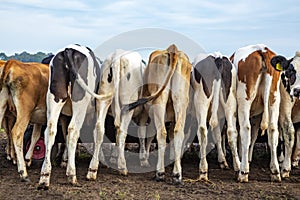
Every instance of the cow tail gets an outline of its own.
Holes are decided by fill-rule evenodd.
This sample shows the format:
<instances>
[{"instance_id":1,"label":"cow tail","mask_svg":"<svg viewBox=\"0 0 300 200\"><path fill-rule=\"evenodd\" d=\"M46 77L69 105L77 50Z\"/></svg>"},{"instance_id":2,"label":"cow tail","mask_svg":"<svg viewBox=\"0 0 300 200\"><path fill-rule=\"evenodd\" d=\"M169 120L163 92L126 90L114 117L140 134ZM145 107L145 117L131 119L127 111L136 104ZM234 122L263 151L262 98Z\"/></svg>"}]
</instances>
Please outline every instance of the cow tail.
<instances>
[{"instance_id":1,"label":"cow tail","mask_svg":"<svg viewBox=\"0 0 300 200\"><path fill-rule=\"evenodd\" d=\"M112 64L111 65L112 71L114 75L113 77L115 92L114 101L115 99L114 107L115 105L115 120L114 122L116 127L120 127L121 115L121 113L119 112L121 108L120 105L120 97L119 93L120 89L120 83L121 73L122 67L124 63L122 61L122 57L121 55L117 57L115 61L115 59L112 60Z\"/></svg>"},{"instance_id":2,"label":"cow tail","mask_svg":"<svg viewBox=\"0 0 300 200\"><path fill-rule=\"evenodd\" d=\"M76 72L74 67L75 65L72 55L73 53L73 49L67 48L66 48L64 52L64 55L66 63L69 67L70 71L73 75L74 76L77 83L87 92L94 98L101 100L103 100L111 98L113 96L113 92L106 94L101 95L97 94L94 93L86 84L78 73Z\"/></svg>"},{"instance_id":3,"label":"cow tail","mask_svg":"<svg viewBox=\"0 0 300 200\"><path fill-rule=\"evenodd\" d=\"M11 69L12 62L14 62L14 60L8 60L4 65L2 68L2 71L0 79L0 92L1 92L3 87L5 87L5 83L6 85L9 81L10 67Z\"/></svg>"},{"instance_id":4,"label":"cow tail","mask_svg":"<svg viewBox=\"0 0 300 200\"><path fill-rule=\"evenodd\" d=\"M218 125L219 121L217 111L218 113L219 101L220 91L221 83L221 79L220 79L214 83L213 92L212 102L211 109L211 117L209 123L209 125L212 127L210 128L214 128Z\"/></svg>"},{"instance_id":5,"label":"cow tail","mask_svg":"<svg viewBox=\"0 0 300 200\"><path fill-rule=\"evenodd\" d=\"M137 107L155 99L161 94L166 87L174 73L177 65L178 59L178 55L176 47L175 47L174 51L168 49L168 60L170 64L168 65L170 66L165 79L162 85L153 95L146 97L140 99L135 102L123 106L122 111L123 112L127 112ZM150 63L150 61L148 64L148 68Z\"/></svg>"}]
</instances>

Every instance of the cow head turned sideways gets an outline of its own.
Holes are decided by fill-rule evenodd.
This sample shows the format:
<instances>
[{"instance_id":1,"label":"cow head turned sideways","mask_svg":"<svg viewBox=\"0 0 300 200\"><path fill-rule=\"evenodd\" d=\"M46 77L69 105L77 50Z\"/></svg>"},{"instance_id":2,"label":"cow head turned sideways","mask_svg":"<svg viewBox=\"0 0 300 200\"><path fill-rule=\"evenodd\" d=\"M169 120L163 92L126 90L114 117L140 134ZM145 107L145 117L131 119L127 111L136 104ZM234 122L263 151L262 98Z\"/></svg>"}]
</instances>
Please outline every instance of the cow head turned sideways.
<instances>
[{"instance_id":1,"label":"cow head turned sideways","mask_svg":"<svg viewBox=\"0 0 300 200\"><path fill-rule=\"evenodd\" d=\"M287 91L290 95L295 97L300 98L300 51L297 51L295 57L291 58L292 59L287 59L283 56L279 55L278 56L274 56L271 60L271 64L277 71L281 71L282 72L281 76L282 82Z\"/></svg>"}]
</instances>

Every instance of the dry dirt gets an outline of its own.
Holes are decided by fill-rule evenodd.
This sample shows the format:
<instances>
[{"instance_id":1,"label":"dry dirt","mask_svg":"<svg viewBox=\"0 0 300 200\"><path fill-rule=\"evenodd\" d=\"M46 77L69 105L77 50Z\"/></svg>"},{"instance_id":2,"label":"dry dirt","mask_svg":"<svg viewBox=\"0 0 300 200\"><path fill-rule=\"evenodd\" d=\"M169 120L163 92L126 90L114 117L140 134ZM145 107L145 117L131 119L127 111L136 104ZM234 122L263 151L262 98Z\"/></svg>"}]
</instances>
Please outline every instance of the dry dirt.
<instances>
[{"instance_id":1,"label":"dry dirt","mask_svg":"<svg viewBox=\"0 0 300 200\"><path fill-rule=\"evenodd\" d=\"M254 154L254 158L249 176L249 183L237 183L235 180L235 174L232 168L228 170L223 170L218 167L216 160L216 155L213 150L208 156L209 168L209 176L210 182L188 182L187 179L196 179L198 175L198 167L199 159L196 153L185 153L182 160L184 184L178 186L172 185L171 179L172 165L166 168L166 182L156 182L153 178L156 172L140 173L131 173L126 177L121 175L114 169L101 166L98 176L96 181L87 181L85 178L87 171L89 162L91 158L86 152L81 152L77 157L77 177L81 186L75 187L68 184L65 174L65 170L57 166L53 166L50 189L47 191L37 190L40 171L40 165L36 164L28 169L29 176L32 182L28 183L21 182L17 173L17 167L5 158L4 150L6 143L2 136L0 139L0 199L101 199L300 199L300 169L294 169L291 173L291 178L284 180L280 183L271 183L269 176L269 155L265 149L261 147L257 147ZM151 158L151 164L155 166L155 158ZM231 162L229 157L229 164Z\"/></svg>"}]
</instances>

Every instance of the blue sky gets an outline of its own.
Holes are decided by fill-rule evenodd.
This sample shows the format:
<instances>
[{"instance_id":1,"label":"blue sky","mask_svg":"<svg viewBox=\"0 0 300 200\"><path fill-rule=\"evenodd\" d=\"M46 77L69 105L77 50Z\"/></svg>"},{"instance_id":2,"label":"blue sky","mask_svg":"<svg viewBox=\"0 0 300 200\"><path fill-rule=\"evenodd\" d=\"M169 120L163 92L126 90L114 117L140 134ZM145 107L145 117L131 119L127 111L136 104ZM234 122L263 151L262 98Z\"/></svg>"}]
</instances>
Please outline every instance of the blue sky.
<instances>
[{"instance_id":1,"label":"blue sky","mask_svg":"<svg viewBox=\"0 0 300 200\"><path fill-rule=\"evenodd\" d=\"M85 1L74 0L0 0L1 31L0 36L0 52L4 52L8 55L18 52L27 51L33 53L40 51L53 53L71 43L78 43L95 48L107 40L121 33L143 28L160 28L175 31L188 37L199 44L207 52L219 51L230 56L237 48L247 45L261 43L266 44L277 53L287 56L293 56L296 50L300 50L300 2L295 0L278 0L274 1L268 0L235 1L215 0L166 1L152 0L122 0L118 1L98 0Z\"/></svg>"}]
</instances>

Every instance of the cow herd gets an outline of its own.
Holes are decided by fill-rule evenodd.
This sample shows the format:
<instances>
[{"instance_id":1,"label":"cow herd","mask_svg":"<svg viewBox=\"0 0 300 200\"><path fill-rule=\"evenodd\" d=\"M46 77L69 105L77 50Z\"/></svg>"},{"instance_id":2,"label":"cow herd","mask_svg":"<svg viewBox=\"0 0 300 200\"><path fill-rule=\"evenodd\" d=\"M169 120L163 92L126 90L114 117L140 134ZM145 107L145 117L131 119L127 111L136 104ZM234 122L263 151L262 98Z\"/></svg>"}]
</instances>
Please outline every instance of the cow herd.
<instances>
[{"instance_id":1,"label":"cow herd","mask_svg":"<svg viewBox=\"0 0 300 200\"><path fill-rule=\"evenodd\" d=\"M90 116L95 119L93 132L94 150L86 178L90 180L96 180L99 162L102 154L101 146L105 131L105 118L108 114L114 117L118 155L117 165L121 174L128 175L124 151L128 127L131 120L138 124L138 135L140 143L140 165L148 168L150 145L155 135L158 146L158 158L156 168L156 181L165 180L165 156L167 137L171 143L174 153L173 184L181 184L182 178L181 158L185 140L192 128L186 121L188 115L197 122L197 135L200 147L199 179L208 181L208 164L206 158L209 132L211 133L215 143L221 168L228 168L224 150L221 131L225 126L232 157L234 171L238 174L238 182L248 182L249 164L252 159L253 146L260 130L267 135L271 158L270 163L271 181L278 181L289 176L292 166L298 166L300 147L300 135L293 125L300 122L299 108L300 86L300 52L290 59L277 55L263 44L251 45L236 50L230 58L218 52L209 54L199 54L192 64L187 55L173 44L164 50L156 50L151 53L147 65L138 52L119 50L114 51L102 62L95 55L91 49L78 45L70 45L60 51L43 63L24 63L14 60L0 61L0 121L8 137L6 150L7 158L17 164L19 174L22 181L29 181L26 165L31 165L32 146L23 159L23 142L24 133L28 124L34 125L31 147L41 134L41 125L47 125L44 135L46 151L39 182L39 189L48 189L50 185L51 167L51 150L54 143L58 124L62 125L66 141L66 148L62 159L66 164L66 174L70 183L77 185L75 161L76 146L84 120ZM284 152L282 156L277 155L278 142L280 138L284 140ZM147 133L146 127L150 120L154 126L153 133ZM220 123L221 118L226 119L226 126ZM251 126L255 120L259 126ZM166 122L171 124L170 128L166 128ZM64 116L72 117L69 122ZM208 132L208 125L212 131Z\"/></svg>"}]
</instances>

